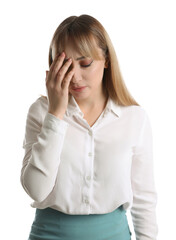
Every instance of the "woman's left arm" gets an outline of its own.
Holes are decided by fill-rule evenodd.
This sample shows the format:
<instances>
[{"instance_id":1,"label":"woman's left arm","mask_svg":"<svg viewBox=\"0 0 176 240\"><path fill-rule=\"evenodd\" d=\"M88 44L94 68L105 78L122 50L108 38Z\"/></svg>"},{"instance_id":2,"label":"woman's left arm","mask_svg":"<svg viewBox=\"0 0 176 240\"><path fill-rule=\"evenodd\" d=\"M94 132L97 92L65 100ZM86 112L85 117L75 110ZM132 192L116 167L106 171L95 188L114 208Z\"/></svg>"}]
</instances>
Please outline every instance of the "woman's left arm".
<instances>
[{"instance_id":1,"label":"woman's left arm","mask_svg":"<svg viewBox=\"0 0 176 240\"><path fill-rule=\"evenodd\" d=\"M140 129L139 137L137 143L133 148L132 166L131 177L132 186L133 194L133 204L131 209L131 213L135 232L136 236L136 240L156 240L158 229L156 218L156 211L157 195L155 187L154 177L153 160L153 142L152 131L150 121L148 116L144 109L141 109L143 113L142 118L142 123Z\"/></svg>"}]
</instances>

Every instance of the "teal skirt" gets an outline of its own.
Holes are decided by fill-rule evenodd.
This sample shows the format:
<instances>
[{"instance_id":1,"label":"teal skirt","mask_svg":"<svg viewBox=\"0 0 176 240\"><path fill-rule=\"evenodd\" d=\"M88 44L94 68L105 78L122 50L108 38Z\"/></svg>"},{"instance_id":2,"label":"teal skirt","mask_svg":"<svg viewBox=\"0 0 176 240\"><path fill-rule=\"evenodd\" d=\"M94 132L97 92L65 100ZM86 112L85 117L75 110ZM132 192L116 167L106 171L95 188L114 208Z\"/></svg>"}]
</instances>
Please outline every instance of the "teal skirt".
<instances>
[{"instance_id":1,"label":"teal skirt","mask_svg":"<svg viewBox=\"0 0 176 240\"><path fill-rule=\"evenodd\" d=\"M40 209L36 209L35 218L33 222L28 240L131 240L131 234L128 223L126 215L126 211L121 206L112 212L105 214L76 215L69 215L53 209L52 208Z\"/></svg>"}]
</instances>

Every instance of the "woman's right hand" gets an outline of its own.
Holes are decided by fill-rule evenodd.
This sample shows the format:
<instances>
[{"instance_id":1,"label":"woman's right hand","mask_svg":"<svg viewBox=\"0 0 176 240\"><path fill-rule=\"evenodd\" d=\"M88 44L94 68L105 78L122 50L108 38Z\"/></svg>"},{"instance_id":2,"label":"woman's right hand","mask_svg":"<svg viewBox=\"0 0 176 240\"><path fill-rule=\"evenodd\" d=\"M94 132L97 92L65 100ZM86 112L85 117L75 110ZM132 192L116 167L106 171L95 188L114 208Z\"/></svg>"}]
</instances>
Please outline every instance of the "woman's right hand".
<instances>
[{"instance_id":1,"label":"woman's right hand","mask_svg":"<svg viewBox=\"0 0 176 240\"><path fill-rule=\"evenodd\" d=\"M52 114L61 119L63 119L63 117L67 108L69 96L69 85L74 73L73 69L67 73L68 70L73 60L69 59L68 59L64 65L63 63L65 58L65 54L64 52L61 54L56 56L51 66L49 71L46 71L46 85L48 96L49 101L48 112Z\"/></svg>"}]
</instances>

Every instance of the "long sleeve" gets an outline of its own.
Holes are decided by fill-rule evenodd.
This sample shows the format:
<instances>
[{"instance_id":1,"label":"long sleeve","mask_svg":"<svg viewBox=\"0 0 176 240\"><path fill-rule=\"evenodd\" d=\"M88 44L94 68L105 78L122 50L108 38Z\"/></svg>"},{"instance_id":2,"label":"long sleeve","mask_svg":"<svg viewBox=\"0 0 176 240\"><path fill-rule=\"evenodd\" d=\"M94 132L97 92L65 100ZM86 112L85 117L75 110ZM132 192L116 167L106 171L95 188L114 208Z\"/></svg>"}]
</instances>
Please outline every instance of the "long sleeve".
<instances>
[{"instance_id":1,"label":"long sleeve","mask_svg":"<svg viewBox=\"0 0 176 240\"><path fill-rule=\"evenodd\" d=\"M26 124L25 136L23 144L25 151L21 173L21 182L23 187L30 197L36 201L40 202L44 200L50 193L54 187L59 166L60 160L60 155L63 144L64 138L68 125L67 123L59 119L53 115L47 112L44 118L44 120L42 123L42 111L40 101L36 101L30 106L27 117Z\"/></svg>"},{"instance_id":2,"label":"long sleeve","mask_svg":"<svg viewBox=\"0 0 176 240\"><path fill-rule=\"evenodd\" d=\"M146 112L144 111L143 119L142 124L140 131L139 138L136 145L133 149L132 167L131 178L133 194L133 204L131 209L131 213L135 232L136 236L136 240L156 240L158 229L155 210L157 201L157 195L155 187L154 179L153 162L153 146L152 131L150 121L148 116Z\"/></svg>"}]
</instances>

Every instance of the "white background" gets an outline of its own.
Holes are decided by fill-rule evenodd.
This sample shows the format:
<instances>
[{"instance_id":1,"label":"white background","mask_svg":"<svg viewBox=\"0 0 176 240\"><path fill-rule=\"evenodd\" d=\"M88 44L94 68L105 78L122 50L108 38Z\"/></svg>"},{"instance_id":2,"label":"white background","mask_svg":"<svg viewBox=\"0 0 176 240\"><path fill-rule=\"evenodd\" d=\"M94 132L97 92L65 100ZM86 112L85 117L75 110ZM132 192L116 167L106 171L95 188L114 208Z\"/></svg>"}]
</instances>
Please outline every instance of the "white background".
<instances>
[{"instance_id":1,"label":"white background","mask_svg":"<svg viewBox=\"0 0 176 240\"><path fill-rule=\"evenodd\" d=\"M134 97L146 110L150 118L153 130L155 175L158 194L157 214L159 230L158 240L175 239L175 224L176 196L175 192L176 176L176 155L175 151L176 121L176 99L175 94L176 84L176 1L167 0L163 1L151 0L116 1L74 0L57 1L51 0L9 1L7 0L0 4L0 29L1 33L0 42L0 115L1 152L0 187L0 201L1 206L0 215L1 239L10 239L27 240L31 225L34 217L35 209L30 207L31 200L21 187L20 180L20 173L23 156L22 144L24 135L26 116L29 107L41 94L45 94L45 72L48 68L48 49L53 34L56 28L62 20L71 15L89 14L95 17L103 24L110 36L116 50L122 74L128 88ZM128 211L129 224L132 232L133 228L130 215Z\"/></svg>"}]
</instances>

